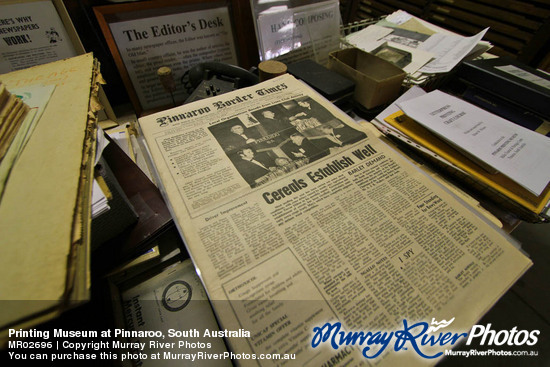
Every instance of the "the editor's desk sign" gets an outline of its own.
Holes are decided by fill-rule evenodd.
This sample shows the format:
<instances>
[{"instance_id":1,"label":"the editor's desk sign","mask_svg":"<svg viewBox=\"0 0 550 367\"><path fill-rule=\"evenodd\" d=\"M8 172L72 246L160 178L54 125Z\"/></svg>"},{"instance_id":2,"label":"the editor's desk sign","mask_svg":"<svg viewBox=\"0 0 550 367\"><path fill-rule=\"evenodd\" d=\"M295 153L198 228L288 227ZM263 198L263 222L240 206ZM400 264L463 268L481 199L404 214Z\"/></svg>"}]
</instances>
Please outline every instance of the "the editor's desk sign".
<instances>
[{"instance_id":1,"label":"the editor's desk sign","mask_svg":"<svg viewBox=\"0 0 550 367\"><path fill-rule=\"evenodd\" d=\"M137 114L173 106L172 96L164 90L157 75L157 70L161 67L170 67L176 83L176 89L173 94L176 103L183 103L187 94L180 80L184 73L196 64L214 60L236 65L241 64L247 67L249 51L254 48L241 46L251 35L244 32L246 22L242 21L240 5L235 1L162 0L99 6L94 7L95 14Z\"/></svg>"}]
</instances>

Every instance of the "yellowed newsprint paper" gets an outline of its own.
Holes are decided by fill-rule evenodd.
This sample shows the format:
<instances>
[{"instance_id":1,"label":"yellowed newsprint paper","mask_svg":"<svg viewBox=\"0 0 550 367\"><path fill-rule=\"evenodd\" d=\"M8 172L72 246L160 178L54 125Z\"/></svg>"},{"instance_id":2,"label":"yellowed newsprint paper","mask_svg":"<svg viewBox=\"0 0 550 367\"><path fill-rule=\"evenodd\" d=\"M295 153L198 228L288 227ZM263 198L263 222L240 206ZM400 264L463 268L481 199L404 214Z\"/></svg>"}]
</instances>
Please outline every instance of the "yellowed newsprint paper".
<instances>
[{"instance_id":1,"label":"yellowed newsprint paper","mask_svg":"<svg viewBox=\"0 0 550 367\"><path fill-rule=\"evenodd\" d=\"M249 366L317 366L432 365L444 358L446 352L469 338L470 329L532 264L503 233L485 221L375 137L371 130L360 126L303 83L286 74L257 85L141 118L139 124L154 162L164 192L193 261L204 284L236 365ZM172 353L191 353L175 349ZM527 341L537 338L531 333Z\"/></svg>"}]
</instances>

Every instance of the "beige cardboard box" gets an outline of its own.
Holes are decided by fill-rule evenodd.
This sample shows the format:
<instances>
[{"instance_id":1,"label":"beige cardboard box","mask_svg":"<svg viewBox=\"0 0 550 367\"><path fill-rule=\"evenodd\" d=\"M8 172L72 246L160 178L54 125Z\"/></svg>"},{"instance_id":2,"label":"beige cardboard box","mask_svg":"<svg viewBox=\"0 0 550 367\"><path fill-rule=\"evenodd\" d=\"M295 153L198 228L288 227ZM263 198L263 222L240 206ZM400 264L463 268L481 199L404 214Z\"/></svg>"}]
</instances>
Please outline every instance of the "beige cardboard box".
<instances>
[{"instance_id":1,"label":"beige cardboard box","mask_svg":"<svg viewBox=\"0 0 550 367\"><path fill-rule=\"evenodd\" d=\"M391 102L397 98L400 92L403 81L406 74L403 70L389 62L378 57L356 48L349 48L329 53L329 68L332 70L350 79L354 80L356 84L354 96L355 100L366 108L370 109L383 104Z\"/></svg>"}]
</instances>

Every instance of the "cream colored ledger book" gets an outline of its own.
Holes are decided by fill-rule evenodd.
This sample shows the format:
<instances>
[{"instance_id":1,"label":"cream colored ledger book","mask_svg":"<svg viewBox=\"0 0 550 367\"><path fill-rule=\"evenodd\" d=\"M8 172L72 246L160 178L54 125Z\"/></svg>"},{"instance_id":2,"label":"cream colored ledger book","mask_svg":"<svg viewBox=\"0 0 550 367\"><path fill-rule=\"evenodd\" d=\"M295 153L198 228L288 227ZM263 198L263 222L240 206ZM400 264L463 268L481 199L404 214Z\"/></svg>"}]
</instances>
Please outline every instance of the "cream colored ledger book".
<instances>
[{"instance_id":1,"label":"cream colored ledger book","mask_svg":"<svg viewBox=\"0 0 550 367\"><path fill-rule=\"evenodd\" d=\"M91 188L97 112L100 107L96 98L101 80L99 65L91 53L2 75L0 79L8 88L20 88L38 84L55 85L55 89L29 140L11 170L0 205L0 226L2 255L0 259L0 298L3 306L0 315L0 329L5 332L7 328L28 327L56 315L71 303L85 301L89 296L89 240Z\"/></svg>"}]
</instances>

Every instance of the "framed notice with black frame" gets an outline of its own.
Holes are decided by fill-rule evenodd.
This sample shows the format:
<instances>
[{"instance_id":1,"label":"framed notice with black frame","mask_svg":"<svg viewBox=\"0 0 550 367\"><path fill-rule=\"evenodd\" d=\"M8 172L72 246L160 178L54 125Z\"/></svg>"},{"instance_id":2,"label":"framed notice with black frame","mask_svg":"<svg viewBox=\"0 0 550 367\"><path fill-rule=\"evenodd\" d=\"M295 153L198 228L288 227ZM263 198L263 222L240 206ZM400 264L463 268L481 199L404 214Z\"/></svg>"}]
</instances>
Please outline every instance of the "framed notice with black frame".
<instances>
[{"instance_id":1,"label":"framed notice with black frame","mask_svg":"<svg viewBox=\"0 0 550 367\"><path fill-rule=\"evenodd\" d=\"M257 63L257 50L251 49L250 45L255 45L253 23L245 21L250 18L250 8L247 2L242 0L158 0L99 6L93 8L95 14L128 93L137 115L140 116L180 104L186 99L187 92L179 81L183 74L193 66L202 62L217 61L249 68ZM157 74L157 70L162 67L170 67L175 83L175 89L170 93L164 89Z\"/></svg>"}]
</instances>

